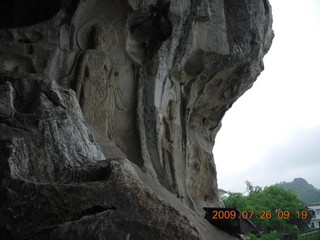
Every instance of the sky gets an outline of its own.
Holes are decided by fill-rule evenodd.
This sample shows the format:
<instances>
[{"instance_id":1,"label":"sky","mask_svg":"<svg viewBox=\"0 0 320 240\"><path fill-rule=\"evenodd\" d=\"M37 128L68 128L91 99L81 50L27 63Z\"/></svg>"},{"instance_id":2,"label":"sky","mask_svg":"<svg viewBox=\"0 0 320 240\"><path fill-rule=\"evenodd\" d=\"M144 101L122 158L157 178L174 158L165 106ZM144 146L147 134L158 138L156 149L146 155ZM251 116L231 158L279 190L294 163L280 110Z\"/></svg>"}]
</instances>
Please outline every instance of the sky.
<instances>
[{"instance_id":1,"label":"sky","mask_svg":"<svg viewBox=\"0 0 320 240\"><path fill-rule=\"evenodd\" d=\"M245 192L245 181L247 180L253 184L263 187L283 181L289 182L298 177L302 177L315 187L320 189L320 0L269 0L272 7L273 17L273 28L275 35L271 48L264 59L265 69L251 88L235 102L233 106L226 114L222 122L222 127L217 136L213 151L218 175L218 187L227 191L238 192Z\"/></svg>"}]
</instances>

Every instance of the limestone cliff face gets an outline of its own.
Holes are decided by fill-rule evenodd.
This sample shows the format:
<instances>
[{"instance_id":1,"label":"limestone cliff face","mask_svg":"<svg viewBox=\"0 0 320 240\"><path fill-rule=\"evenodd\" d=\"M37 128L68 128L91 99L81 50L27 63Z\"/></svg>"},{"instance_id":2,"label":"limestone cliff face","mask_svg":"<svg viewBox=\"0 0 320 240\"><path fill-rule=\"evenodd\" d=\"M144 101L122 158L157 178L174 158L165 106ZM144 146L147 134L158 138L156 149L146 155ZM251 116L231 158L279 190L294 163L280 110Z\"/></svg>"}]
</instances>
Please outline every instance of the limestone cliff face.
<instances>
[{"instance_id":1,"label":"limestone cliff face","mask_svg":"<svg viewBox=\"0 0 320 240\"><path fill-rule=\"evenodd\" d=\"M233 239L235 238L215 228L204 219L203 207L223 206L217 191L216 172L212 150L223 115L242 94L251 87L263 68L263 57L269 49L273 38L271 8L267 0L176 0L72 0L66 1L48 0L45 4L33 1L4 1L1 8L0 29L0 239Z\"/></svg>"}]
</instances>

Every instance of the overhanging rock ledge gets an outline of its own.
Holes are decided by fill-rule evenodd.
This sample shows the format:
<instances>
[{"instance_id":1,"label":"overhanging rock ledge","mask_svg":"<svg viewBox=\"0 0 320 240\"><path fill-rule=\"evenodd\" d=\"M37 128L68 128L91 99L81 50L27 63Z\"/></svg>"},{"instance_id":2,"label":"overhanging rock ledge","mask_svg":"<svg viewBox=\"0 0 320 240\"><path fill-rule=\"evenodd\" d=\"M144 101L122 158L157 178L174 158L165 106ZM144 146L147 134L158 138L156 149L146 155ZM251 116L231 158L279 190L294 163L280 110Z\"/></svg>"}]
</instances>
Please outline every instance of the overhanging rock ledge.
<instances>
[{"instance_id":1,"label":"overhanging rock ledge","mask_svg":"<svg viewBox=\"0 0 320 240\"><path fill-rule=\"evenodd\" d=\"M263 58L269 49L273 38L271 7L267 0L179 0L175 1L159 0L49 0L42 4L35 0L25 1L5 1L1 3L0 34L0 238L37 240L44 239L95 240L114 239L238 239L214 227L204 219L203 207L220 207L224 205L219 198L212 148L224 114L243 93L250 88L263 69Z\"/></svg>"}]
</instances>

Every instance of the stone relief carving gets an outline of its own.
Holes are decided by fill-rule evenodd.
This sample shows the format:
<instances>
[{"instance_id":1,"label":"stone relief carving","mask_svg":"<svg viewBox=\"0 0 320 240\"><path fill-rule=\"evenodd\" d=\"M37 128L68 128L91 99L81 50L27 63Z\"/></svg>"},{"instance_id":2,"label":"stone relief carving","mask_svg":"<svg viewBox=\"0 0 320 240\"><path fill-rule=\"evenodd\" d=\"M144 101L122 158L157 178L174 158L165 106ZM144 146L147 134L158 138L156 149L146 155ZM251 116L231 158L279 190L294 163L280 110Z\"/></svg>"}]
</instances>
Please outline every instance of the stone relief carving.
<instances>
[{"instance_id":1,"label":"stone relief carving","mask_svg":"<svg viewBox=\"0 0 320 240\"><path fill-rule=\"evenodd\" d=\"M120 148L124 149L124 145L122 140L119 136L114 128L114 113L118 110L125 111L121 97L123 94L118 84L119 78L119 73L113 65L108 54L106 53L105 49L111 50L112 41L111 37L101 24L94 24L91 29L89 41L90 40L93 48L82 51L76 61L75 66L76 71L75 78L75 91L86 120L91 125L104 130L109 139L115 142ZM83 41L78 41L81 48L84 46Z\"/></svg>"},{"instance_id":2,"label":"stone relief carving","mask_svg":"<svg viewBox=\"0 0 320 240\"><path fill-rule=\"evenodd\" d=\"M168 180L173 190L177 195L180 199L184 198L183 190L183 186L179 180L181 177L183 167L182 166L182 160L181 156L182 154L181 143L182 139L181 132L181 126L179 117L180 101L177 92L179 92L178 87L173 80L169 79L165 91L167 91L163 97L162 110L161 112L162 118L160 130L160 141L161 145L160 150L162 152L161 161L161 165L168 178Z\"/></svg>"},{"instance_id":3,"label":"stone relief carving","mask_svg":"<svg viewBox=\"0 0 320 240\"><path fill-rule=\"evenodd\" d=\"M64 71L60 76L59 84L76 91L85 119L89 126L96 140L101 148L107 159L118 157L119 155L124 156L141 166L142 162L139 144L140 138L137 126L137 113L136 115L138 79L134 77L136 69L125 50L127 14L128 3L125 1L110 1L80 0L75 9L75 13L72 18L70 26L66 25L60 33L65 34L66 38L61 37L63 46L65 46L63 54L63 63L61 67ZM94 41L93 26L97 24L103 27L103 32L101 38L102 43L97 50ZM99 52L103 60L100 67L94 68L88 64L89 60L94 61L91 56L95 52ZM87 80L90 73L90 79L95 74L100 76L95 85L91 82ZM89 93L89 84L91 89L94 94Z\"/></svg>"},{"instance_id":4,"label":"stone relief carving","mask_svg":"<svg viewBox=\"0 0 320 240\"><path fill-rule=\"evenodd\" d=\"M243 92L249 88L262 70L262 58L269 48L273 36L271 26L272 18L267 1L198 0L194 1L130 0L69 0L65 1L49 0L4 0L1 5L0 14L0 214L0 239L101 239L101 235L109 239L173 239L232 239L237 238L218 231L202 217L203 207L224 206L219 199L212 149L223 115Z\"/></svg>"}]
</instances>

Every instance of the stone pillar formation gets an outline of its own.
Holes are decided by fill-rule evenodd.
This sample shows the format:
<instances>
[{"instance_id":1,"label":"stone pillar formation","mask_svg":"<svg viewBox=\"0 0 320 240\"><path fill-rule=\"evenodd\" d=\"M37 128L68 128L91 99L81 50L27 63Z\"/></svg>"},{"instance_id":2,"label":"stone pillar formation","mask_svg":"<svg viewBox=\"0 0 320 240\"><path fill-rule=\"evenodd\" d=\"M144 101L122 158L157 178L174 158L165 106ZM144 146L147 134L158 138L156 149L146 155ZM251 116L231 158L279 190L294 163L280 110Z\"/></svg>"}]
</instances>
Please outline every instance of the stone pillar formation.
<instances>
[{"instance_id":1,"label":"stone pillar formation","mask_svg":"<svg viewBox=\"0 0 320 240\"><path fill-rule=\"evenodd\" d=\"M243 93L250 88L263 69L263 57L270 48L273 36L271 8L267 0L102 0L48 0L8 1L1 2L0 19L0 239L131 239L236 239L209 224L204 218L204 207L214 207L223 206L217 191L216 170L212 153L212 148L224 114Z\"/></svg>"}]
</instances>

